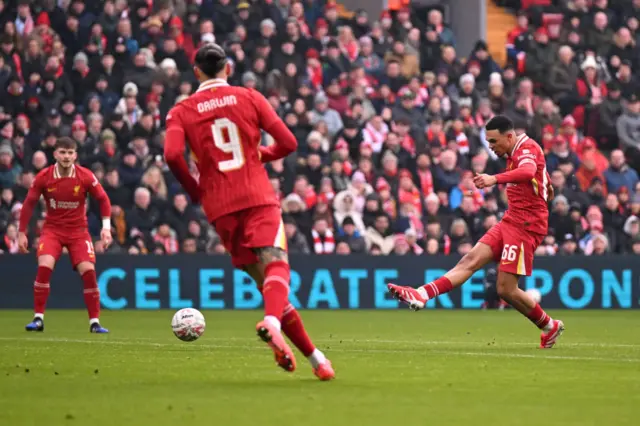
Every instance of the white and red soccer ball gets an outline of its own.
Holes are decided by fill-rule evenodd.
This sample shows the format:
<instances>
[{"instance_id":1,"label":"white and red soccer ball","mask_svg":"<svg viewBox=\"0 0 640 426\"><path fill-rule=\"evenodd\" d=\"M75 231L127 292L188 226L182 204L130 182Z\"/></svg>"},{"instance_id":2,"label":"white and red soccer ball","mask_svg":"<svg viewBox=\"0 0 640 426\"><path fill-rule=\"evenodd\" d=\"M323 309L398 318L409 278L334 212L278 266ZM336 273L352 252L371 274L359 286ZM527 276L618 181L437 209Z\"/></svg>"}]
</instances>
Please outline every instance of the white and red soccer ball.
<instances>
[{"instance_id":1,"label":"white and red soccer ball","mask_svg":"<svg viewBox=\"0 0 640 426\"><path fill-rule=\"evenodd\" d=\"M206 326L204 317L200 311L192 308L184 308L175 313L172 319L172 329L175 336L180 340L188 342L194 341L201 337L205 330L205 326Z\"/></svg>"}]
</instances>

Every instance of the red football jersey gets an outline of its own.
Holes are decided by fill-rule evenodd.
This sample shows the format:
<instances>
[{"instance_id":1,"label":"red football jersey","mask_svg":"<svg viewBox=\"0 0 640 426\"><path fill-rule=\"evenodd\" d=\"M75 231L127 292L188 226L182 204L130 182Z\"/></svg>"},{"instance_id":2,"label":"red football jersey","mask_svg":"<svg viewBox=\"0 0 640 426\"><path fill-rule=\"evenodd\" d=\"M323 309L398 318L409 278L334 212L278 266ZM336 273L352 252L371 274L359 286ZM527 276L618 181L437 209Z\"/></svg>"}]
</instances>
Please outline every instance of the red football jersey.
<instances>
[{"instance_id":1,"label":"red football jersey","mask_svg":"<svg viewBox=\"0 0 640 426\"><path fill-rule=\"evenodd\" d=\"M202 84L194 94L174 107L167 116L167 133L172 129L181 128L184 132L185 138L198 169L203 208L210 222L224 215L256 206L271 205L280 205L261 161L259 150L262 137L261 129L269 128L279 118L273 108L261 94L253 89L231 86L221 79L213 79Z\"/></svg>"},{"instance_id":2,"label":"red football jersey","mask_svg":"<svg viewBox=\"0 0 640 426\"><path fill-rule=\"evenodd\" d=\"M46 213L44 229L67 233L86 232L87 227L86 206L87 193L100 200L108 199L101 185L94 174L88 169L75 164L69 177L61 177L55 164L42 170L35 178L25 201L25 205L33 206L42 195L44 197L46 204ZM24 208L26 214L20 218L20 231L25 232L31 212Z\"/></svg>"},{"instance_id":3,"label":"red football jersey","mask_svg":"<svg viewBox=\"0 0 640 426\"><path fill-rule=\"evenodd\" d=\"M511 183L507 184L508 209L503 220L518 225L531 232L546 235L548 230L548 176L544 154L539 144L523 133L518 138L512 154L507 158L507 170L513 170L527 163L536 165L536 171L533 179L529 182L515 184Z\"/></svg>"}]
</instances>

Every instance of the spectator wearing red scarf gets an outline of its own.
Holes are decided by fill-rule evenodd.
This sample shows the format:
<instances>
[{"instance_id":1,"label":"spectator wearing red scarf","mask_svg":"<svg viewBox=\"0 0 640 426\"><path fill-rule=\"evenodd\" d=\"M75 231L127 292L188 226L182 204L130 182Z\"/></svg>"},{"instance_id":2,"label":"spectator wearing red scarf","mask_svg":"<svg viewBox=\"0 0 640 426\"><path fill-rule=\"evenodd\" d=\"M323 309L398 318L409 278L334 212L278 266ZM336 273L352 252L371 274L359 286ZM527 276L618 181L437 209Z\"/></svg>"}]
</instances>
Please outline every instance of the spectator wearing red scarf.
<instances>
[{"instance_id":1,"label":"spectator wearing red scarf","mask_svg":"<svg viewBox=\"0 0 640 426\"><path fill-rule=\"evenodd\" d=\"M306 63L306 71L308 79L311 81L312 87L316 90L322 89L323 75L322 65L320 61L320 53L314 48L307 50L306 55L307 62Z\"/></svg>"},{"instance_id":2,"label":"spectator wearing red scarf","mask_svg":"<svg viewBox=\"0 0 640 426\"><path fill-rule=\"evenodd\" d=\"M552 124L548 124L542 128L541 134L541 138L540 143L542 144L545 154L548 154L551 150L553 146L554 142L556 138L556 131Z\"/></svg>"},{"instance_id":3,"label":"spectator wearing red scarf","mask_svg":"<svg viewBox=\"0 0 640 426\"><path fill-rule=\"evenodd\" d=\"M574 117L569 115L564 118L562 122L562 126L560 132L561 137L567 142L570 150L575 152L577 151L580 140L577 130L577 123Z\"/></svg>"},{"instance_id":4,"label":"spectator wearing red scarf","mask_svg":"<svg viewBox=\"0 0 640 426\"><path fill-rule=\"evenodd\" d=\"M398 199L400 204L411 204L414 208L416 213L420 215L422 214L422 210L421 193L415 185L411 172L403 168L399 173L399 182Z\"/></svg>"},{"instance_id":5,"label":"spectator wearing red scarf","mask_svg":"<svg viewBox=\"0 0 640 426\"><path fill-rule=\"evenodd\" d=\"M383 178L378 178L376 185L376 190L379 195L383 211L394 221L397 216L397 207L395 199L391 196L391 187L387 181Z\"/></svg>"},{"instance_id":6,"label":"spectator wearing red scarf","mask_svg":"<svg viewBox=\"0 0 640 426\"><path fill-rule=\"evenodd\" d=\"M574 109L572 114L576 121L576 125L578 129L582 129L585 133L590 135L595 134L595 130L594 126L598 123L595 119L596 110L600 104L607 96L607 90L606 83L598 78L597 63L593 56L588 56L581 65L583 76L576 81L576 89L577 97L576 101L577 105Z\"/></svg>"},{"instance_id":7,"label":"spectator wearing red scarf","mask_svg":"<svg viewBox=\"0 0 640 426\"><path fill-rule=\"evenodd\" d=\"M35 34L40 40L41 48L44 53L51 54L55 33L51 28L51 24L49 16L47 12L41 12L36 20L35 24L36 26L35 30Z\"/></svg>"}]
</instances>

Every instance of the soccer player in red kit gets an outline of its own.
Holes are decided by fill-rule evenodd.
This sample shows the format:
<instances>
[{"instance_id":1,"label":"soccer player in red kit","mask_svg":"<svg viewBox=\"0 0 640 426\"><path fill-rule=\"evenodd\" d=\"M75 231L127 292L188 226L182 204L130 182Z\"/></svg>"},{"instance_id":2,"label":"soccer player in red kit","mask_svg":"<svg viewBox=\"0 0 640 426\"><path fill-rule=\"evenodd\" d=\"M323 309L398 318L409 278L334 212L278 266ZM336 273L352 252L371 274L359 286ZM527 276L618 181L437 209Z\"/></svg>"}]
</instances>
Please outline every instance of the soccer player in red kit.
<instances>
[{"instance_id":1,"label":"soccer player in red kit","mask_svg":"<svg viewBox=\"0 0 640 426\"><path fill-rule=\"evenodd\" d=\"M286 371L293 372L297 366L294 355L282 335L282 331L310 361L315 375L322 380L330 380L335 376L331 363L312 343L305 330L299 314L288 301L290 273L285 235L279 204L263 164L286 156L296 149L298 142L264 97L257 91L241 87L232 87L226 82L232 68L222 47L212 43L201 46L195 57L194 71L200 83L197 92L174 107L167 116L167 128L164 152L168 166L195 203L201 203L209 221L213 224L225 247L231 255L234 266L244 270L256 281L263 295L265 317L256 326L257 335L273 350L277 364ZM190 175L185 156L186 143L199 171L199 181ZM260 146L262 136L261 129L273 136L275 143L268 147Z\"/></svg>"},{"instance_id":2,"label":"soccer player in red kit","mask_svg":"<svg viewBox=\"0 0 640 426\"><path fill-rule=\"evenodd\" d=\"M46 303L50 292L50 278L56 262L62 253L63 248L67 248L73 267L81 276L84 286L84 299L89 313L90 333L109 333L99 324L100 298L95 269L95 255L91 237L87 230L86 207L87 194L91 194L99 203L102 225L101 238L106 247L112 242L110 217L111 207L109 199L95 176L90 170L75 164L77 156L77 146L75 141L65 136L57 140L54 152L55 164L42 170L35 178L22 207L19 222L19 245L22 252L28 251L27 227L36 204L42 195L46 205L46 216L37 250L38 268L34 286L34 320L26 326L26 331L44 331L44 315Z\"/></svg>"},{"instance_id":3,"label":"soccer player in red kit","mask_svg":"<svg viewBox=\"0 0 640 426\"><path fill-rule=\"evenodd\" d=\"M544 154L539 144L524 134L517 136L512 121L505 116L496 116L486 124L486 138L491 149L499 156L507 155L507 171L496 175L481 174L474 177L474 183L479 188L486 188L498 184L507 184L508 209L501 222L491 228L459 263L442 277L417 289L388 283L388 290L397 298L406 303L414 310L422 309L428 300L462 285L478 270L491 261L499 263L497 290L500 296L542 330L540 348L552 348L564 330L563 322L549 317L539 305L525 292L518 287L519 277L531 275L535 250L547 234L548 222L548 202L553 196L553 189L549 181Z\"/></svg>"}]
</instances>

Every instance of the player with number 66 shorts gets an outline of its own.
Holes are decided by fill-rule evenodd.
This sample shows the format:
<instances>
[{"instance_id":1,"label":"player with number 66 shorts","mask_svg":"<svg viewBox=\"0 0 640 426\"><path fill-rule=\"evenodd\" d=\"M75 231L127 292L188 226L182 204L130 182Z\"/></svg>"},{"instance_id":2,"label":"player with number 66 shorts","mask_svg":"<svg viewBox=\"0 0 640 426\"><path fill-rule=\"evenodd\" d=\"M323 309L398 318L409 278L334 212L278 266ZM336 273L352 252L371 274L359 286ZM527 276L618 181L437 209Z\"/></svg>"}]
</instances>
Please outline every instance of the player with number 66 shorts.
<instances>
[{"instance_id":1,"label":"player with number 66 shorts","mask_svg":"<svg viewBox=\"0 0 640 426\"><path fill-rule=\"evenodd\" d=\"M519 277L531 275L535 250L547 234L548 220L548 202L553 198L553 188L549 181L544 154L539 144L525 134L517 135L510 119L504 116L496 116L486 124L486 138L490 148L499 156L507 156L507 171L496 175L481 174L474 177L476 188L489 190L496 185L506 185L508 209L501 222L492 227L454 268L438 279L418 288L388 284L389 292L415 310L424 308L428 300L462 285L478 270L492 261L498 263L497 291L499 296L524 315L542 331L540 348L552 348L564 330L564 322L551 319L535 300L518 287Z\"/></svg>"}]
</instances>

